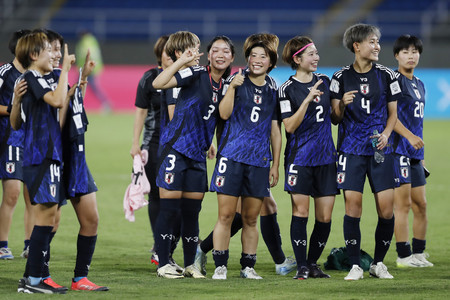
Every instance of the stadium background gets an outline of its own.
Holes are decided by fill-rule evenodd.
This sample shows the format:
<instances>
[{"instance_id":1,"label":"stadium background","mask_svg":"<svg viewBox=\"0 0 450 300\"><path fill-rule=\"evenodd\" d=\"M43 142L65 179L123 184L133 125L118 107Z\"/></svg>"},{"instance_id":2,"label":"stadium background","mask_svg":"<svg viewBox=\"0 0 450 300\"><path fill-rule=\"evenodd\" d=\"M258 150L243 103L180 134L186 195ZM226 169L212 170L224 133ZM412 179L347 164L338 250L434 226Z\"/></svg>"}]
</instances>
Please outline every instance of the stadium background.
<instances>
[{"instance_id":1,"label":"stadium background","mask_svg":"<svg viewBox=\"0 0 450 300\"><path fill-rule=\"evenodd\" d=\"M450 118L450 19L449 14L450 0L329 0L307 1L272 1L250 0L235 2L220 2L196 0L188 1L174 0L170 1L118 0L1 0L0 5L0 63L13 59L6 46L12 32L19 29L40 27L53 29L64 36L73 53L78 33L88 29L99 39L106 68L98 80L112 102L112 108L116 111L133 111L137 83L144 72L156 63L152 50L154 43L159 36L179 30L189 30L197 34L202 41L202 52L213 35L224 34L233 39L237 51L234 67L245 66L242 52L242 43L249 34L260 32L276 33L280 38L280 54L286 41L296 35L307 35L312 37L318 47L321 58L318 71L330 76L341 67L352 62L353 55L343 47L341 41L344 30L350 25L357 22L371 23L380 27L382 33L380 63L395 69L396 62L392 54L392 43L399 35L407 33L420 37L424 43L424 51L416 74L425 82L427 90L426 118ZM278 66L271 74L280 83L284 82L293 71L279 59ZM86 107L90 112L100 109L100 102L88 91ZM70 82L75 81L77 71L73 68ZM200 62L206 65L206 54Z\"/></svg>"}]
</instances>

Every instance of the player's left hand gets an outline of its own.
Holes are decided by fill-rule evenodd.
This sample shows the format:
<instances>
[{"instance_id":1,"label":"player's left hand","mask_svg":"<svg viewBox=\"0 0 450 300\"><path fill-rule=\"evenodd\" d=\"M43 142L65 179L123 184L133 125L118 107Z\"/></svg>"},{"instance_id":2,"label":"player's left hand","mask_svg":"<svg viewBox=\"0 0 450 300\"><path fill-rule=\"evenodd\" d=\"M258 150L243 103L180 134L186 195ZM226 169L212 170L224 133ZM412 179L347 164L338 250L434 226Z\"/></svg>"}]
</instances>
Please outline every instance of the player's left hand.
<instances>
[{"instance_id":1,"label":"player's left hand","mask_svg":"<svg viewBox=\"0 0 450 300\"><path fill-rule=\"evenodd\" d=\"M276 186L278 182L279 178L279 174L278 169L277 167L272 166L269 173L269 180L270 186L271 188Z\"/></svg>"},{"instance_id":2,"label":"player's left hand","mask_svg":"<svg viewBox=\"0 0 450 300\"><path fill-rule=\"evenodd\" d=\"M88 49L85 60L84 66L83 66L81 79L84 81L87 80L88 76L92 73L96 65L95 61L91 60L90 57L90 50Z\"/></svg>"},{"instance_id":3,"label":"player's left hand","mask_svg":"<svg viewBox=\"0 0 450 300\"><path fill-rule=\"evenodd\" d=\"M77 85L78 84L74 84L69 90L67 96L71 98L74 96Z\"/></svg>"},{"instance_id":4,"label":"player's left hand","mask_svg":"<svg viewBox=\"0 0 450 300\"><path fill-rule=\"evenodd\" d=\"M21 79L21 81L14 86L14 94L16 101L21 101L23 95L26 93L27 89L27 83L25 79Z\"/></svg>"},{"instance_id":5,"label":"player's left hand","mask_svg":"<svg viewBox=\"0 0 450 300\"><path fill-rule=\"evenodd\" d=\"M212 145L211 143L211 145L207 153L207 158L211 160L215 158L216 156L217 150L216 152L216 148L213 143Z\"/></svg>"},{"instance_id":6,"label":"player's left hand","mask_svg":"<svg viewBox=\"0 0 450 300\"><path fill-rule=\"evenodd\" d=\"M376 138L378 138L377 149L380 150L381 150L387 146L388 142L388 137L383 133L379 134L370 136L371 139Z\"/></svg>"}]
</instances>

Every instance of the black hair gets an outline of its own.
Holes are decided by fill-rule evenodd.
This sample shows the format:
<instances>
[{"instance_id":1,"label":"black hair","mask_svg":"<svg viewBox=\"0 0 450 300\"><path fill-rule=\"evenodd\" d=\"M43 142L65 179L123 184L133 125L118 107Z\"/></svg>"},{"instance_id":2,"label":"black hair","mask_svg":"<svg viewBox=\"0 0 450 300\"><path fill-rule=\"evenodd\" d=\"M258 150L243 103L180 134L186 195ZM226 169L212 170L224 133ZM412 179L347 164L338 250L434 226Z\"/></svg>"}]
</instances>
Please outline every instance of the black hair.
<instances>
[{"instance_id":1,"label":"black hair","mask_svg":"<svg viewBox=\"0 0 450 300\"><path fill-rule=\"evenodd\" d=\"M227 43L230 48L233 58L235 55L235 48L230 38L224 35L220 35L214 37L207 46L207 52L208 54L212 47L212 46L215 42L219 40L223 40L226 44ZM229 65L222 76L222 78L226 78L225 79L231 74L231 65ZM210 65L210 63L208 60L208 65Z\"/></svg>"},{"instance_id":2,"label":"black hair","mask_svg":"<svg viewBox=\"0 0 450 300\"><path fill-rule=\"evenodd\" d=\"M32 32L31 31L31 30L26 29L22 29L22 30L15 31L10 38L8 47L11 53L15 56L15 51L17 44L18 40L22 37Z\"/></svg>"},{"instance_id":3,"label":"black hair","mask_svg":"<svg viewBox=\"0 0 450 300\"><path fill-rule=\"evenodd\" d=\"M423 44L421 40L415 36L412 36L408 34L406 34L399 37L398 37L393 46L393 53L394 55L398 54L401 50L406 49L408 49L411 45L415 47L419 52L421 54L423 50Z\"/></svg>"}]
</instances>

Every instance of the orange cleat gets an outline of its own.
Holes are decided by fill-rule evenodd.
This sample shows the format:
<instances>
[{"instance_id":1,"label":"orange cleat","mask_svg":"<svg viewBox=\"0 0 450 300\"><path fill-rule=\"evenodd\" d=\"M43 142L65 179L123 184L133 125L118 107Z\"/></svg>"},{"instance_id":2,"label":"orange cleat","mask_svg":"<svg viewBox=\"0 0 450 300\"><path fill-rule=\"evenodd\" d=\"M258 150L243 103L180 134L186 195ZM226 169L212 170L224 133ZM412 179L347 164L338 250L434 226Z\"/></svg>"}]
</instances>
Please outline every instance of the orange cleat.
<instances>
[{"instance_id":1,"label":"orange cleat","mask_svg":"<svg viewBox=\"0 0 450 300\"><path fill-rule=\"evenodd\" d=\"M85 291L108 291L109 289L108 287L104 286L99 286L93 283L86 278L88 277L85 277L80 280L76 282L75 282L72 280L71 290L78 291L84 290Z\"/></svg>"},{"instance_id":2,"label":"orange cleat","mask_svg":"<svg viewBox=\"0 0 450 300\"><path fill-rule=\"evenodd\" d=\"M49 277L45 279L44 278L43 282L48 285L56 289L61 290L67 291L68 289L67 287L63 286L60 285L53 281L54 280L50 277Z\"/></svg>"}]
</instances>

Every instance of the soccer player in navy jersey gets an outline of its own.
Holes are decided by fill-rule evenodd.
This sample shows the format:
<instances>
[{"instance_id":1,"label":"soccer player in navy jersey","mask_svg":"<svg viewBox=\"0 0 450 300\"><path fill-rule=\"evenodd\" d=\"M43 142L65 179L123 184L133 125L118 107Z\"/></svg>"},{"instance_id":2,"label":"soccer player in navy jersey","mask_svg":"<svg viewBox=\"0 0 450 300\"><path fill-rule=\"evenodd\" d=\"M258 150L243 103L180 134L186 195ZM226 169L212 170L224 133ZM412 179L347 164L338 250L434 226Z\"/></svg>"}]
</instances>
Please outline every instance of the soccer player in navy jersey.
<instances>
[{"instance_id":1,"label":"soccer player in navy jersey","mask_svg":"<svg viewBox=\"0 0 450 300\"><path fill-rule=\"evenodd\" d=\"M295 260L291 257L286 257L282 248L282 243L279 225L277 221L277 204L272 194L268 197L264 197L263 203L261 208L260 217L260 226L263 239L270 253L275 264L275 268L276 274L282 275L286 275L295 269L297 265ZM196 266L202 271L202 274L206 275L206 265L207 259L206 254L213 249L213 230L198 246L195 261ZM277 49L279 44L279 39L275 34L262 33L250 35L244 42L243 48L247 48L249 44L261 41L265 41L273 44L274 49ZM236 212L231 225L231 231L230 236L233 237L242 227L241 207L239 199ZM210 43L207 48L207 53L211 49L212 43ZM268 78L268 81L275 81L271 78ZM220 140L219 136L216 137Z\"/></svg>"},{"instance_id":2,"label":"soccer player in navy jersey","mask_svg":"<svg viewBox=\"0 0 450 300\"><path fill-rule=\"evenodd\" d=\"M45 283L42 277L42 271L47 253L50 236L54 225L59 203L63 200L60 193L62 154L61 129L58 117L58 108L62 108L66 99L68 90L68 73L75 60L74 55L69 55L67 45L65 45L64 59L58 86L53 92L48 82L41 76L53 70L53 61L55 57L46 35L42 31L24 36L20 39L16 48L16 56L23 67L29 70L22 75L27 83L27 92L22 97L20 107L13 103L13 109L21 109L24 129L24 181L27 186L31 201L35 206L34 210L35 216L35 225L30 240L29 255L27 261L28 277L20 280L18 292L31 293L66 293L67 289L63 287L55 288Z\"/></svg>"},{"instance_id":3,"label":"soccer player in navy jersey","mask_svg":"<svg viewBox=\"0 0 450 300\"><path fill-rule=\"evenodd\" d=\"M396 73L403 94L398 99L398 119L394 128L394 161L396 185L394 194L395 228L396 247L398 255L396 262L398 267L427 267L434 266L427 259L427 255L424 251L426 242L426 232L428 223L426 210L427 206L425 187L426 182L423 164L424 156L423 123L425 100L425 87L422 81L414 75L414 71L418 64L423 48L421 40L414 36L408 35L402 35L395 42L393 48L394 55L399 64ZM413 228L412 251L409 241L409 226L408 217L411 207L413 212Z\"/></svg>"},{"instance_id":4,"label":"soccer player in navy jersey","mask_svg":"<svg viewBox=\"0 0 450 300\"><path fill-rule=\"evenodd\" d=\"M205 278L194 265L199 230L198 223L198 218L201 207L201 202L207 189L206 154L211 145L218 117L218 108L223 82L222 76L235 57L230 53L223 57L217 65L206 67L196 66L201 55L198 51L200 44L198 37L193 32L181 31L171 35L166 45L166 51L175 62L161 73L153 82L153 88L160 89L181 88L177 98L173 118L164 128L160 137L160 166L156 182L160 189L160 211L156 224L156 248L159 258L158 276L169 278L179 278L185 277ZM169 262L169 251L174 219L177 213L181 213L184 260L185 269L183 274L179 274Z\"/></svg>"},{"instance_id":5,"label":"soccer player in navy jersey","mask_svg":"<svg viewBox=\"0 0 450 300\"><path fill-rule=\"evenodd\" d=\"M12 130L10 124L8 106L10 105L14 91L15 81L25 70L16 57L12 62L4 64L0 67L0 170L0 178L2 182L3 197L0 207L0 259L14 259L12 252L8 247L8 239L13 213L19 196L23 178L22 164L23 160L23 144L17 143L18 139L21 135ZM24 219L25 221L25 231L24 250L21 256L26 258L29 239L34 223L32 217L32 206L25 188L24 190L24 197L26 206ZM9 50L14 56L17 42L21 37L29 33L31 30L20 30L13 33L9 43ZM26 82L22 81L18 86L18 89L26 90Z\"/></svg>"},{"instance_id":6,"label":"soccer player in navy jersey","mask_svg":"<svg viewBox=\"0 0 450 300\"><path fill-rule=\"evenodd\" d=\"M270 197L270 187L277 185L278 177L279 158L281 149L281 136L276 93L276 87L267 75L275 66L277 61L277 50L272 43L261 40L247 45L243 52L248 62L248 72L243 73L242 70L228 79L224 91L225 95L219 106L220 117L226 121L219 145L218 156L211 184L211 191L216 191L218 196L219 216L214 231L213 238L214 246L213 257L216 267L212 279L226 279L231 225L234 218L239 197L241 196L242 229L241 278L262 279L254 270L258 237L258 232L256 226L264 197ZM273 162L271 167L272 156L270 148L272 142Z\"/></svg>"},{"instance_id":7,"label":"soccer player in navy jersey","mask_svg":"<svg viewBox=\"0 0 450 300\"><path fill-rule=\"evenodd\" d=\"M288 41L284 48L282 58L297 72L279 87L278 95L282 119L286 129L285 172L285 189L291 196L292 207L291 240L297 263L297 272L293 279L322 278L330 278L317 266L317 261L322 253L327 241L331 227L331 219L335 196L338 192L336 180L336 153L331 132L331 101L329 89L330 81L326 75L315 73L320 58L316 46L310 38L305 36L296 36ZM314 197L315 213L315 224L310 239L309 253L307 257L307 226L309 211L309 196Z\"/></svg>"},{"instance_id":8,"label":"soccer player in navy jersey","mask_svg":"<svg viewBox=\"0 0 450 300\"><path fill-rule=\"evenodd\" d=\"M338 188L343 189L345 202L344 231L344 236L350 264L352 268L344 280L358 280L363 278L363 271L360 265L360 248L361 243L360 220L361 215L364 184L367 175L375 199L378 216L378 222L375 234L375 247L374 260L370 267L369 272L371 276L389 279L393 277L382 262L390 246L394 229L393 203L394 197L394 174L393 170L392 149L388 143L397 118L397 99L401 94L401 89L393 71L377 63L380 50L379 40L381 35L379 30L376 26L364 24L355 24L347 29L344 34L343 41L344 46L356 55L353 63L334 73L330 86L332 102L332 123L339 123L337 148L339 152L337 176Z\"/></svg>"}]
</instances>

